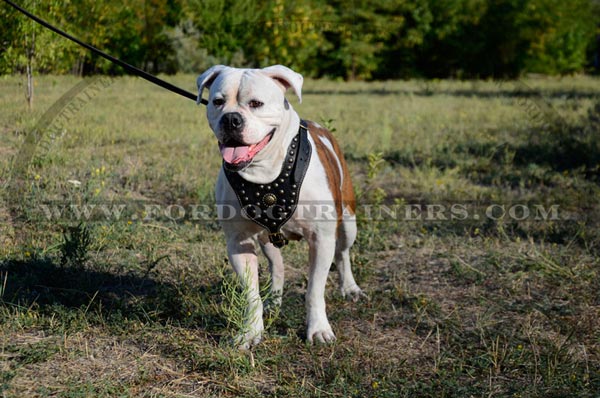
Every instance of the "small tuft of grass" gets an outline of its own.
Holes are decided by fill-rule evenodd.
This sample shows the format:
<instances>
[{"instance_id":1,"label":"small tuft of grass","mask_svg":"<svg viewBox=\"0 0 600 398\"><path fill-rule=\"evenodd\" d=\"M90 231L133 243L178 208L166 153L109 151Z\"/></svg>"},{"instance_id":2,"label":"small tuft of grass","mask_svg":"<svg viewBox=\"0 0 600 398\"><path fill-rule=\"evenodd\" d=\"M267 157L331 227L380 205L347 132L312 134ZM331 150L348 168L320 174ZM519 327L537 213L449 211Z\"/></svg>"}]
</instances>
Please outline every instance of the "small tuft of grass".
<instances>
[{"instance_id":1,"label":"small tuft of grass","mask_svg":"<svg viewBox=\"0 0 600 398\"><path fill-rule=\"evenodd\" d=\"M89 255L89 249L93 242L92 233L89 227L80 222L77 226L67 227L63 235L63 242L59 247L61 258L60 256L60 261L63 266L68 265L78 267L83 266Z\"/></svg>"}]
</instances>

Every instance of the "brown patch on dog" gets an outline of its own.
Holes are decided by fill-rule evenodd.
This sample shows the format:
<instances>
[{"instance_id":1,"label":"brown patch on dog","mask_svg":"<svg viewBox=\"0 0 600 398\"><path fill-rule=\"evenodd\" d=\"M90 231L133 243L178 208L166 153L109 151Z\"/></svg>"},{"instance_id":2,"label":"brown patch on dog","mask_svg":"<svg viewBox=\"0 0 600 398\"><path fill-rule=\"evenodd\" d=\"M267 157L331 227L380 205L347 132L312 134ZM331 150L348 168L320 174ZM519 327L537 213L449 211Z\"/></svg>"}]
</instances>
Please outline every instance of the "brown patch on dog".
<instances>
[{"instance_id":1,"label":"brown patch on dog","mask_svg":"<svg viewBox=\"0 0 600 398\"><path fill-rule=\"evenodd\" d=\"M317 153L326 173L329 189L332 193L336 209L338 224L340 223L343 217L343 212L346 211L351 215L355 214L356 204L352 183L350 177L349 171L342 152L337 142L329 130L319 126L313 122L307 121L309 131L315 144ZM333 152L322 140L323 139L328 140L333 148ZM338 165L338 160L341 167L343 175L340 175L340 168Z\"/></svg>"}]
</instances>

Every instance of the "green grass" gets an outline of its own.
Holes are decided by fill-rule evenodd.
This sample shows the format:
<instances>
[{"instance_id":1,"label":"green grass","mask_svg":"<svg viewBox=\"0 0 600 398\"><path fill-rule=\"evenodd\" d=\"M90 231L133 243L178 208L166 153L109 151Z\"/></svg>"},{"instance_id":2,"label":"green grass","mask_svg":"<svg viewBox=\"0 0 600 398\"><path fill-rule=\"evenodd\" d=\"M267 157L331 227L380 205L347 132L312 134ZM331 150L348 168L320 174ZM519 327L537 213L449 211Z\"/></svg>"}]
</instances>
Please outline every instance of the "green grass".
<instances>
[{"instance_id":1,"label":"green grass","mask_svg":"<svg viewBox=\"0 0 600 398\"><path fill-rule=\"evenodd\" d=\"M345 151L361 204L397 206L402 216L407 205L465 205L482 215L488 204L529 205L558 206L559 220L501 218L428 220L426 206L412 219L373 221L361 212L359 237L352 253L357 280L371 300L351 304L339 297L334 270L327 291L328 313L339 341L330 346L308 346L303 342L307 251L302 241L285 247L286 277L281 313L271 320L263 343L248 353L229 347L235 303L222 235L215 221L184 220L176 222L164 215L144 221L143 204L213 204L213 186L221 160L201 107L135 78L120 78L96 94L62 126L56 138L37 148L22 174L14 172L22 149L44 112L79 80L73 77L37 77L35 109L27 111L20 77L0 77L0 313L0 392L7 397L211 397L330 397L594 397L600 390L600 243L598 198L600 194L600 80L586 76L557 79L532 78L516 82L413 81L377 83L306 81L302 105L291 99L301 116L331 126ZM134 203L117 220L45 222L39 206L50 202L79 204ZM196 76L175 76L168 79L192 91ZM267 266L264 260L261 279L267 284Z\"/></svg>"}]
</instances>

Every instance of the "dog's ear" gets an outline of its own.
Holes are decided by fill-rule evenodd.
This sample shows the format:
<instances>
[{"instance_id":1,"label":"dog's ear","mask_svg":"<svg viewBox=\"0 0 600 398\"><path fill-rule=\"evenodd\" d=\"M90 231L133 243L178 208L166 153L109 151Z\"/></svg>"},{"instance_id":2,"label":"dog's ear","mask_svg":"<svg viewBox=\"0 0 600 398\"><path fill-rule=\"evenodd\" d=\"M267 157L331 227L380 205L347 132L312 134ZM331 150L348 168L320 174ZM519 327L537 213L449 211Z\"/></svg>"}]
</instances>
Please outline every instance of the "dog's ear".
<instances>
[{"instance_id":1,"label":"dog's ear","mask_svg":"<svg viewBox=\"0 0 600 398\"><path fill-rule=\"evenodd\" d=\"M221 65L215 65L207 70L203 73L197 78L197 83L198 91L197 104L200 104L204 88L209 88L212 83L223 70L227 68L227 66Z\"/></svg>"},{"instance_id":2,"label":"dog's ear","mask_svg":"<svg viewBox=\"0 0 600 398\"><path fill-rule=\"evenodd\" d=\"M301 93L303 81L303 76L300 74L295 72L289 68L281 65L274 65L261 69L261 71L270 77L283 86L284 92L291 87L301 103L302 100Z\"/></svg>"}]
</instances>

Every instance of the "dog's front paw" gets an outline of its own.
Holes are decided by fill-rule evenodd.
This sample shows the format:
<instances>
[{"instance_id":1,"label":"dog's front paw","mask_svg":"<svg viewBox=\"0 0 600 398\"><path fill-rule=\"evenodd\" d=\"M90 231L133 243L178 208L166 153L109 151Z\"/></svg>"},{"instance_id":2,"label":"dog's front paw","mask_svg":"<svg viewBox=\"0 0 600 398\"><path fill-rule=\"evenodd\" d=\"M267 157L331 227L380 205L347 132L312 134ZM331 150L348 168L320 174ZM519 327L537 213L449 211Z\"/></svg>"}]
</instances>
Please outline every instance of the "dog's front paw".
<instances>
[{"instance_id":1,"label":"dog's front paw","mask_svg":"<svg viewBox=\"0 0 600 398\"><path fill-rule=\"evenodd\" d=\"M341 289L341 293L344 298L350 301L356 302L360 300L361 299L368 299L368 297L355 283L354 285L349 287L343 288Z\"/></svg>"},{"instance_id":2,"label":"dog's front paw","mask_svg":"<svg viewBox=\"0 0 600 398\"><path fill-rule=\"evenodd\" d=\"M334 342L336 338L328 322L322 323L320 322L313 326L309 325L307 332L307 341L312 344L315 342L319 343L326 344Z\"/></svg>"}]
</instances>

